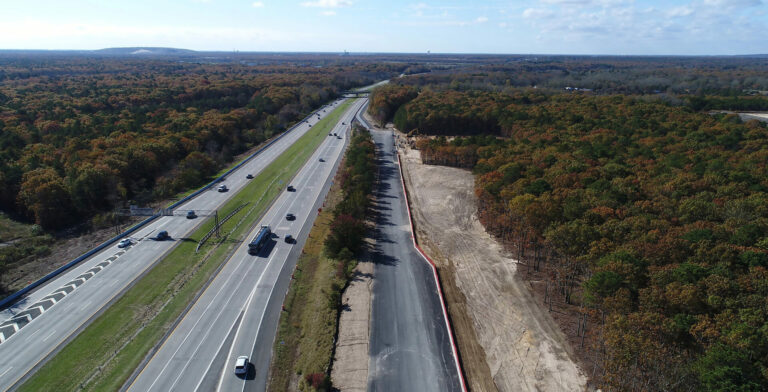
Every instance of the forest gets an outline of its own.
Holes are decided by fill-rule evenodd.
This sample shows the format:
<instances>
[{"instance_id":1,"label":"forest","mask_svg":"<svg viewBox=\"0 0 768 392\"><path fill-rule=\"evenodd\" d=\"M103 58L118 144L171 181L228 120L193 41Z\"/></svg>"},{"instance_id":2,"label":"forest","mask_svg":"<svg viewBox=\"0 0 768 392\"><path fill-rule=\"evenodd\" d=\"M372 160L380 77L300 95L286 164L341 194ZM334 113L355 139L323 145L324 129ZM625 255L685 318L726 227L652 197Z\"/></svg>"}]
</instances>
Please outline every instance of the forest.
<instances>
[{"instance_id":1,"label":"forest","mask_svg":"<svg viewBox=\"0 0 768 392\"><path fill-rule=\"evenodd\" d=\"M236 157L285 130L313 110L338 97L342 91L396 76L415 65L407 62L380 64L374 62L315 55L313 59L297 56L253 56L240 62L203 60L192 58L141 58L63 54L1 53L0 58L0 215L0 242L14 245L0 247L0 270L18 267L30 260L50 253L58 238L114 225L113 210L133 204L146 206L176 197L207 182ZM18 223L28 225L17 229Z\"/></svg>"},{"instance_id":2,"label":"forest","mask_svg":"<svg viewBox=\"0 0 768 392\"><path fill-rule=\"evenodd\" d=\"M527 268L546 270L551 284L563 302L579 308L602 328L594 329L589 357L597 361L591 382L604 390L735 391L768 391L768 146L768 126L757 121L742 122L737 114L707 113L726 101L764 101L763 97L716 88L681 94L638 94L632 79L617 79L625 88L578 92L515 86L503 81L522 77L502 67L490 78L476 77L488 67L410 77L374 91L368 112L380 122L393 121L399 130L412 135L425 163L463 167L473 170L480 222ZM731 68L716 62L691 71L702 75L693 84L706 84L716 76L726 85L765 90L766 64ZM634 76L664 68L664 64L650 63L627 72ZM675 90L674 83L659 87Z\"/></svg>"},{"instance_id":3,"label":"forest","mask_svg":"<svg viewBox=\"0 0 768 392\"><path fill-rule=\"evenodd\" d=\"M0 84L0 207L5 211L32 220L45 229L60 229L79 222L81 218L129 202L140 204L168 197L202 183L237 155L282 131L315 108L336 97L344 89L369 83L399 71L402 67L383 68L375 65L352 65L328 68L281 66L252 67L235 65L183 64L165 61L67 59L52 59L48 65L19 60L0 62L4 78Z\"/></svg>"}]
</instances>

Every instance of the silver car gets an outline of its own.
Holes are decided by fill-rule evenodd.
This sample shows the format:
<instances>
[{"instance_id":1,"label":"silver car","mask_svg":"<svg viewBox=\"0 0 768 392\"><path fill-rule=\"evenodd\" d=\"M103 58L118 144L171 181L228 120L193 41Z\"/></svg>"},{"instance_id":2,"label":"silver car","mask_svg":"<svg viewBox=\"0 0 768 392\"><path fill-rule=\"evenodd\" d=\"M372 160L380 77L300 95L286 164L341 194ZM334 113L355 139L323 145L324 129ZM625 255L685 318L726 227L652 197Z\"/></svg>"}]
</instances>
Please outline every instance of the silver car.
<instances>
[{"instance_id":1,"label":"silver car","mask_svg":"<svg viewBox=\"0 0 768 392\"><path fill-rule=\"evenodd\" d=\"M246 356L242 356L238 357L235 363L235 374L238 375L244 375L247 373L248 363L248 357Z\"/></svg>"}]
</instances>

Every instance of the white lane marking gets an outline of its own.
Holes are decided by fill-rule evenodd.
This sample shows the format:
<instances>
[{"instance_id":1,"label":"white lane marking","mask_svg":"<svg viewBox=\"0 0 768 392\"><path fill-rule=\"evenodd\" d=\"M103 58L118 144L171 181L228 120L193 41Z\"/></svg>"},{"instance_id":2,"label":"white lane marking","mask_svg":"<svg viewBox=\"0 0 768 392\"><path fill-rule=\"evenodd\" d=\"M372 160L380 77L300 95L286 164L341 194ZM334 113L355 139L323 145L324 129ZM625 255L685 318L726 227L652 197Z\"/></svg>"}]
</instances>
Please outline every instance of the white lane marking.
<instances>
[{"instance_id":1,"label":"white lane marking","mask_svg":"<svg viewBox=\"0 0 768 392\"><path fill-rule=\"evenodd\" d=\"M12 369L13 369L13 366L11 366L2 373L0 373L0 377L4 376L6 374Z\"/></svg>"},{"instance_id":2,"label":"white lane marking","mask_svg":"<svg viewBox=\"0 0 768 392\"><path fill-rule=\"evenodd\" d=\"M179 373L177 377L174 381L169 390L172 390L176 384L178 382L191 361L194 357L197 352L200 348L203 343L206 339L205 339L208 335L215 325L217 323L213 322L205 332L204 336L199 341L191 355L189 356L189 360L187 360L183 368L177 373ZM231 287L236 287L241 285L244 281L245 277L257 263L250 263L246 271L245 272L247 273L242 274L241 277L240 281L237 286L233 286ZM234 295L235 291L236 290L232 290L232 291L227 301L228 304ZM219 311L216 319L218 319L221 315L223 313L224 307L222 307ZM226 331L229 332L236 321L238 319L234 319L228 330ZM202 377L199 383L198 384L202 382L205 376L204 372L201 376ZM241 262L239 266L238 267L242 266L242 260L246 260L250 259L246 257L246 258L241 259ZM182 341L181 345L183 345L186 340L186 338ZM244 249L246 248L242 246L240 248ZM262 270L262 276L264 272ZM200 319L202 319L202 314ZM226 287L230 287L228 286L223 286ZM255 285L254 288L255 290Z\"/></svg>"},{"instance_id":3,"label":"white lane marking","mask_svg":"<svg viewBox=\"0 0 768 392\"><path fill-rule=\"evenodd\" d=\"M172 355L171 358L175 358L177 354L191 334L195 331L199 322L203 320L202 316L206 315L208 311L213 305L220 294L231 287L237 287L237 285L223 284L219 289L203 310L200 316L195 322L179 344L177 348ZM151 390L166 370L172 361L168 361L163 367L150 385L148 390ZM229 293L229 296L227 302L234 296L235 292L232 289ZM237 276L233 274L228 277L224 282L231 282L229 281ZM234 269L237 270L248 258L242 258L240 263L241 264ZM240 275L240 282L238 285L241 284L247 274ZM257 263L250 263L250 264L246 272L250 270ZM173 384L174 386L183 372L179 372L179 376L174 380ZM224 309L224 307L220 308L219 316ZM208 330L216 324L212 323ZM245 243L241 246L244 250ZM182 324L180 322L177 326L177 328Z\"/></svg>"},{"instance_id":4,"label":"white lane marking","mask_svg":"<svg viewBox=\"0 0 768 392\"><path fill-rule=\"evenodd\" d=\"M242 324L245 320L247 311L258 287L261 282L274 258L277 254L277 250L274 250L268 261L266 267L262 271L256 283L251 291L244 307L244 311L241 323L238 327L228 354L225 360L225 364L224 365L225 369L223 372L216 390L221 390L221 383L222 383L224 374L227 374L226 369L229 360L232 355L232 351L234 348L234 344L237 340ZM195 389L196 390L198 389L203 380L202 378ZM213 364L213 360L209 363L208 370ZM215 351L218 352L224 343L224 340L219 347L219 350Z\"/></svg>"},{"instance_id":5,"label":"white lane marking","mask_svg":"<svg viewBox=\"0 0 768 392\"><path fill-rule=\"evenodd\" d=\"M329 178L333 168L315 164L308 167L303 167L301 171L309 170L309 173L304 173L305 184L311 179L322 178L314 174L322 169L326 169L327 173L324 178L326 182ZM247 315L243 314L243 319L236 332L236 334L224 365L221 378L217 387L217 390L221 390L223 378L227 373L226 369L232 356L232 351L245 321ZM248 347L255 347L261 325L263 324L263 319L275 288L276 284L273 284L271 288L258 322L256 332L253 343ZM285 257L282 264L278 270L277 276L278 278L289 257ZM334 145L326 145L324 153L327 153L335 147ZM312 211L310 210L306 215L302 223L302 227L306 223ZM292 208L297 201L299 201L297 197L292 199L289 208ZM261 276L253 290L251 296L253 295L261 280ZM320 194L319 191L314 197L315 202L319 198ZM314 187L308 187L305 185L304 188L314 190ZM265 267L264 274L270 266L269 263L266 269ZM243 380L243 388L245 385L245 380ZM249 298L248 304L250 304L251 298ZM249 308L246 306L246 313ZM337 160L339 153L337 150ZM277 250L273 252L277 255Z\"/></svg>"},{"instance_id":6,"label":"white lane marking","mask_svg":"<svg viewBox=\"0 0 768 392\"><path fill-rule=\"evenodd\" d=\"M165 371L168 366L168 364L166 364L160 372L157 378L153 381L152 385L150 385L150 389L152 388L157 381L159 377L159 375L161 375L166 372ZM175 386L182 374L184 370L188 365L190 361L187 361L187 362L182 370L179 374L171 387L172 388ZM192 331L190 331L180 344L180 345L174 353L174 357L176 354L181 348L191 333ZM275 211L279 211L285 207L286 203L287 200L283 200L283 202L278 206L274 206L277 207ZM269 260L267 264L271 263L271 261L277 253L277 251L274 251ZM208 310L213 302L213 300L206 308L203 313L203 315L207 313ZM305 176L305 181L303 182L307 182L315 176ZM313 171L317 171L319 169L317 165L310 166L315 170ZM259 279L259 283L260 282L267 268L265 268L265 269L262 273ZM201 340L194 352L196 353L199 347L202 343L202 340ZM199 323L200 319L198 319L193 326L193 331L195 327L196 327L197 323ZM333 146L327 146L326 149L328 150L332 149ZM292 200L292 201L291 205L295 204L297 200ZM214 300L218 297L219 293L218 293L214 296ZM242 260L241 261L241 266L243 261L247 260L247 258ZM207 336L208 334L208 330L205 334ZM281 217L283 216L281 215L276 215ZM268 212L266 215L270 215ZM275 220L274 216L272 219ZM306 221L306 219L303 220ZM218 313L221 314L221 312ZM281 268L282 270L282 265ZM254 289L255 291L255 286ZM230 297L231 299L231 294ZM239 333L239 328L238 331Z\"/></svg>"},{"instance_id":7,"label":"white lane marking","mask_svg":"<svg viewBox=\"0 0 768 392\"><path fill-rule=\"evenodd\" d=\"M36 330L29 335L27 336L26 340L28 341L36 334L41 330L39 329Z\"/></svg>"},{"instance_id":8,"label":"white lane marking","mask_svg":"<svg viewBox=\"0 0 768 392\"><path fill-rule=\"evenodd\" d=\"M46 341L53 336L56 332L54 329L51 333L50 333L44 338L41 340L44 342Z\"/></svg>"},{"instance_id":9,"label":"white lane marking","mask_svg":"<svg viewBox=\"0 0 768 392\"><path fill-rule=\"evenodd\" d=\"M80 309L83 310L87 309L90 305L92 302L93 301L88 301L86 302L82 305L81 305Z\"/></svg>"}]
</instances>

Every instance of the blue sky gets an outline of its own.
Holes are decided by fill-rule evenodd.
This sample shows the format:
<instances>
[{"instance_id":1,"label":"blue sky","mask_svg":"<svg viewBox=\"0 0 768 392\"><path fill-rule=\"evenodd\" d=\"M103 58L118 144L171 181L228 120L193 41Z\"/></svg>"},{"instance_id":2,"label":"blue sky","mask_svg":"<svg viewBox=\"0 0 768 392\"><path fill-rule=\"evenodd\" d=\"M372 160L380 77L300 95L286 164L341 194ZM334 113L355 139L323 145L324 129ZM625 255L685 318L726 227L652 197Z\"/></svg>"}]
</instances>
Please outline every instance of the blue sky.
<instances>
[{"instance_id":1,"label":"blue sky","mask_svg":"<svg viewBox=\"0 0 768 392\"><path fill-rule=\"evenodd\" d=\"M741 54L768 53L768 0L610 0L444 1L307 0L291 1L263 0L126 0L122 1L82 0L7 0L0 3L0 49L93 49L124 46L165 46L200 50L364 52L575 54L684 54Z\"/></svg>"}]
</instances>

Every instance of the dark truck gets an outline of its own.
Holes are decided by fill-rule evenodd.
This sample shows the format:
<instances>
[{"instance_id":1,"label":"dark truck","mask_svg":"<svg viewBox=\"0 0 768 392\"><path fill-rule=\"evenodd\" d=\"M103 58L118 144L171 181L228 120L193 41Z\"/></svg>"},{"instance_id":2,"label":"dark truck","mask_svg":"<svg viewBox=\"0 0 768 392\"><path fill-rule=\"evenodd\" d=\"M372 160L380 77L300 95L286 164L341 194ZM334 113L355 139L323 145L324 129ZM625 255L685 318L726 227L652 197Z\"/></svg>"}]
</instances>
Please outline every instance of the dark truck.
<instances>
[{"instance_id":1,"label":"dark truck","mask_svg":"<svg viewBox=\"0 0 768 392\"><path fill-rule=\"evenodd\" d=\"M253 239L248 245L248 250L249 254L255 255L259 253L262 248L271 237L271 228L267 225L263 225Z\"/></svg>"}]
</instances>

